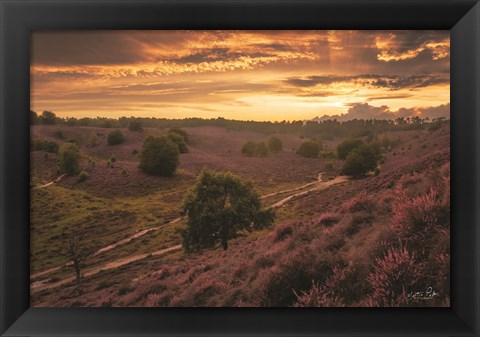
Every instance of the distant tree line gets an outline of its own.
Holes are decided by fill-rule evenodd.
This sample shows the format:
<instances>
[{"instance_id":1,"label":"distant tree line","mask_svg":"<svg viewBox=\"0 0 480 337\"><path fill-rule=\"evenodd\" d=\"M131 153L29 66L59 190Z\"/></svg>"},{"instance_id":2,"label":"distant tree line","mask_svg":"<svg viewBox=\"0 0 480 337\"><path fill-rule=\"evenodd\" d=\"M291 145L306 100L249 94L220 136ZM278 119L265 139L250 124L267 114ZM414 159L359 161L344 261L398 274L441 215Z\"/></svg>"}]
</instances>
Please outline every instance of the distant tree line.
<instances>
[{"instance_id":1,"label":"distant tree line","mask_svg":"<svg viewBox=\"0 0 480 337\"><path fill-rule=\"evenodd\" d=\"M450 121L445 118L423 119L417 116L410 118L401 117L393 120L356 119L342 122L336 120L314 121L303 121L299 120L275 122L267 122L231 120L220 117L208 119L196 118L174 119L159 118L121 117L117 119L100 117L93 118L89 117L77 118L72 117L64 118L57 117L53 112L45 111L41 114L31 111L31 124L41 124L45 125L60 124L68 126L92 126L106 128L128 128L132 131L141 131L144 127L159 128L175 128L205 126L225 127L229 130L240 131L251 131L266 134L279 134L286 133L310 138L319 136L324 139L331 139L335 137L363 137L389 131L403 130L427 129L434 124L436 128Z\"/></svg>"}]
</instances>

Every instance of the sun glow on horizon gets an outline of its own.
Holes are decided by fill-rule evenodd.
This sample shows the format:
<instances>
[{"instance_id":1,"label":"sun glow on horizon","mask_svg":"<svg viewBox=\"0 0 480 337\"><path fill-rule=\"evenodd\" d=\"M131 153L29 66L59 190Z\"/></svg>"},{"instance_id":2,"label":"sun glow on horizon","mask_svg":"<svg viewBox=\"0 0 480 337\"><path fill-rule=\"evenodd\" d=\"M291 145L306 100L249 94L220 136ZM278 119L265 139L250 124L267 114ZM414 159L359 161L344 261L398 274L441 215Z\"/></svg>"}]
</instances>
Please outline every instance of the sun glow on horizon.
<instances>
[{"instance_id":1,"label":"sun glow on horizon","mask_svg":"<svg viewBox=\"0 0 480 337\"><path fill-rule=\"evenodd\" d=\"M339 116L355 112L352 118L368 118L384 111L387 117L430 110L434 114L449 114L450 78L449 31L40 31L32 34L31 85L31 109L38 112L49 110L61 117L117 117L126 116L170 118L218 118L265 121L303 120L321 116Z\"/></svg>"}]
</instances>

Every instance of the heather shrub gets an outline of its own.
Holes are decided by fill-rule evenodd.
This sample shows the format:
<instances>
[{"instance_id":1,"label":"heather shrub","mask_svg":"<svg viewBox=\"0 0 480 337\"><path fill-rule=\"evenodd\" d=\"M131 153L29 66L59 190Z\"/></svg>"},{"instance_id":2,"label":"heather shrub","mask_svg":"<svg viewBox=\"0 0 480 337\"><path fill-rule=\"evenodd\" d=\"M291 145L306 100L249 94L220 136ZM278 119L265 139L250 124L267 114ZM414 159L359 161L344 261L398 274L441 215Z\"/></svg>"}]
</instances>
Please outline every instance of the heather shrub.
<instances>
[{"instance_id":1,"label":"heather shrub","mask_svg":"<svg viewBox=\"0 0 480 337\"><path fill-rule=\"evenodd\" d=\"M318 282L312 281L312 285L310 289L299 294L294 289L294 293L297 298L293 306L296 307L343 307L347 305L351 305L358 301L363 294L362 283L358 272L355 267L347 267L335 266L330 274L320 286Z\"/></svg>"},{"instance_id":2,"label":"heather shrub","mask_svg":"<svg viewBox=\"0 0 480 337\"><path fill-rule=\"evenodd\" d=\"M392 224L395 230L399 233L402 238L409 240L414 240L421 237L427 233L431 233L439 228L444 228L450 226L450 207L449 200L443 200L436 190L432 189L428 193L412 199L409 199L393 204L393 213Z\"/></svg>"},{"instance_id":3,"label":"heather shrub","mask_svg":"<svg viewBox=\"0 0 480 337\"><path fill-rule=\"evenodd\" d=\"M295 289L299 291L307 290L310 286L313 279L323 280L324 276L329 274L333 266L334 260L329 257L324 257L320 258L316 257L314 252L306 248L300 249L289 252L282 257L278 264L271 268L264 271L258 278L260 293L259 297L261 301L261 306L290 306L295 302L296 297L292 290Z\"/></svg>"},{"instance_id":4,"label":"heather shrub","mask_svg":"<svg viewBox=\"0 0 480 337\"><path fill-rule=\"evenodd\" d=\"M327 213L322 214L318 219L318 223L326 227L330 227L337 223L339 220L338 216L332 213L327 212Z\"/></svg>"},{"instance_id":5,"label":"heather shrub","mask_svg":"<svg viewBox=\"0 0 480 337\"><path fill-rule=\"evenodd\" d=\"M125 139L123 133L118 129L117 129L110 132L107 137L107 141L109 145L117 145L123 143Z\"/></svg>"},{"instance_id":6,"label":"heather shrub","mask_svg":"<svg viewBox=\"0 0 480 337\"><path fill-rule=\"evenodd\" d=\"M369 196L364 192L357 196L348 200L342 204L341 209L341 213L346 213L365 212L372 213L376 206L376 203L373 198Z\"/></svg>"},{"instance_id":7,"label":"heather shrub","mask_svg":"<svg viewBox=\"0 0 480 337\"><path fill-rule=\"evenodd\" d=\"M275 230L274 242L282 241L293 234L293 229L292 225L288 224L284 225L279 225Z\"/></svg>"},{"instance_id":8,"label":"heather shrub","mask_svg":"<svg viewBox=\"0 0 480 337\"><path fill-rule=\"evenodd\" d=\"M408 293L420 289L419 280L423 266L415 260L415 254L410 252L405 246L398 248L390 248L383 257L376 258L373 270L367 278L373 291L367 300L369 306L386 307L391 307L406 306L410 304Z\"/></svg>"}]
</instances>

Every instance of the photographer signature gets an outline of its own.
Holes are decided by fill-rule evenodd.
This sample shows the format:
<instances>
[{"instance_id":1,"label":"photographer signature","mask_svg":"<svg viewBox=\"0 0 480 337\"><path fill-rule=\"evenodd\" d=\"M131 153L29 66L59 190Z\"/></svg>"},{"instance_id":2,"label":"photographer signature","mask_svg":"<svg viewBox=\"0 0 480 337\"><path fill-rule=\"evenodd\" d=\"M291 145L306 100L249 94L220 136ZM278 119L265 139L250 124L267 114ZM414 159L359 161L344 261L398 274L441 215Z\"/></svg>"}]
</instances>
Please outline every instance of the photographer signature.
<instances>
[{"instance_id":1,"label":"photographer signature","mask_svg":"<svg viewBox=\"0 0 480 337\"><path fill-rule=\"evenodd\" d=\"M440 294L433 290L433 287L429 286L425 291L421 291L413 292L413 291L408 294L408 298L410 299L419 300L430 300L436 297L440 296Z\"/></svg>"}]
</instances>

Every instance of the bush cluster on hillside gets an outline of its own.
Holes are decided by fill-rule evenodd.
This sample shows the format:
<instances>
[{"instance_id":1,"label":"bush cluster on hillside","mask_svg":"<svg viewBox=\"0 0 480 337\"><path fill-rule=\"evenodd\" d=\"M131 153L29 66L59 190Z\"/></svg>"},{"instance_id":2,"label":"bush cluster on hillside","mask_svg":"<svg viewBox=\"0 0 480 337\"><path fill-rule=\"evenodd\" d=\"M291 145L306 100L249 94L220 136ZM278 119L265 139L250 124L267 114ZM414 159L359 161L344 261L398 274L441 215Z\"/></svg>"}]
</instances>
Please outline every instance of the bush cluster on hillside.
<instances>
[{"instance_id":1,"label":"bush cluster on hillside","mask_svg":"<svg viewBox=\"0 0 480 337\"><path fill-rule=\"evenodd\" d=\"M149 136L145 138L140 154L140 169L147 174L163 176L169 176L173 175L179 163L179 151L178 146L167 137L163 136L159 137Z\"/></svg>"},{"instance_id":2,"label":"bush cluster on hillside","mask_svg":"<svg viewBox=\"0 0 480 337\"><path fill-rule=\"evenodd\" d=\"M76 144L67 142L62 145L59 150L58 164L60 171L69 175L74 175L78 173L80 169L80 162L81 156L79 148Z\"/></svg>"},{"instance_id":3,"label":"bush cluster on hillside","mask_svg":"<svg viewBox=\"0 0 480 337\"><path fill-rule=\"evenodd\" d=\"M169 132L167 133L171 134L172 133L180 135L184 139L185 143L189 144L189 136L187 132L183 129L175 127L174 128L170 128Z\"/></svg>"},{"instance_id":4,"label":"bush cluster on hillside","mask_svg":"<svg viewBox=\"0 0 480 337\"><path fill-rule=\"evenodd\" d=\"M272 153L276 153L281 152L283 148L283 144L282 141L278 138L274 136L273 136L269 139L268 144L268 148Z\"/></svg>"},{"instance_id":5,"label":"bush cluster on hillside","mask_svg":"<svg viewBox=\"0 0 480 337\"><path fill-rule=\"evenodd\" d=\"M373 143L363 144L358 147L351 150L347 156L343 167L341 173L347 175L355 177L362 177L368 172L375 170L381 158L381 152L378 143L372 142Z\"/></svg>"},{"instance_id":6,"label":"bush cluster on hillside","mask_svg":"<svg viewBox=\"0 0 480 337\"><path fill-rule=\"evenodd\" d=\"M345 140L337 146L337 155L339 159L346 159L349 154L355 149L360 147L360 146L364 144L364 142L360 139L348 139L346 140Z\"/></svg>"},{"instance_id":7,"label":"bush cluster on hillside","mask_svg":"<svg viewBox=\"0 0 480 337\"><path fill-rule=\"evenodd\" d=\"M319 144L317 142L313 141L307 141L302 143L296 153L304 157L311 158L315 158L319 156L320 148Z\"/></svg>"},{"instance_id":8,"label":"bush cluster on hillside","mask_svg":"<svg viewBox=\"0 0 480 337\"><path fill-rule=\"evenodd\" d=\"M244 144L241 150L241 153L247 156L256 157L265 157L268 155L268 151L267 146L264 142L260 142L248 141L248 142Z\"/></svg>"},{"instance_id":9,"label":"bush cluster on hillside","mask_svg":"<svg viewBox=\"0 0 480 337\"><path fill-rule=\"evenodd\" d=\"M59 147L58 143L55 142L42 139L36 139L32 141L31 146L31 150L36 151L42 151L52 153L58 153Z\"/></svg>"},{"instance_id":10,"label":"bush cluster on hillside","mask_svg":"<svg viewBox=\"0 0 480 337\"><path fill-rule=\"evenodd\" d=\"M109 145L117 145L123 143L125 140L123 133L118 129L112 131L108 134L107 141Z\"/></svg>"},{"instance_id":11,"label":"bush cluster on hillside","mask_svg":"<svg viewBox=\"0 0 480 337\"><path fill-rule=\"evenodd\" d=\"M187 153L189 150L188 146L184 137L180 134L176 132L169 132L168 134L168 138L174 143L177 145L180 153Z\"/></svg>"}]
</instances>

